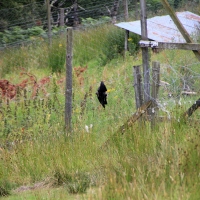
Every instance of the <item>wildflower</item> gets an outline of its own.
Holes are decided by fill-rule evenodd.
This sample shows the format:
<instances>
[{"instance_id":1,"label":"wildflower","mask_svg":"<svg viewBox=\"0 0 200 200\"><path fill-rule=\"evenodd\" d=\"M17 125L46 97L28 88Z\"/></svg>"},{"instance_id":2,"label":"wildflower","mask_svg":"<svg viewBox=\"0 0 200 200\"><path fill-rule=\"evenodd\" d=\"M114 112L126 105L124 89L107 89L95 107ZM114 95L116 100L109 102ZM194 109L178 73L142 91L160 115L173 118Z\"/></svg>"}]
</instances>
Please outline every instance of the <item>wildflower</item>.
<instances>
[{"instance_id":1,"label":"wildflower","mask_svg":"<svg viewBox=\"0 0 200 200\"><path fill-rule=\"evenodd\" d=\"M59 47L62 47L62 44L59 44Z\"/></svg>"},{"instance_id":2,"label":"wildflower","mask_svg":"<svg viewBox=\"0 0 200 200\"><path fill-rule=\"evenodd\" d=\"M107 92L108 93L116 90L113 88L112 89L108 89Z\"/></svg>"},{"instance_id":3,"label":"wildflower","mask_svg":"<svg viewBox=\"0 0 200 200\"><path fill-rule=\"evenodd\" d=\"M89 133L93 126L93 124L90 124L90 126L86 125L85 124L85 129L87 133Z\"/></svg>"},{"instance_id":4,"label":"wildflower","mask_svg":"<svg viewBox=\"0 0 200 200\"><path fill-rule=\"evenodd\" d=\"M128 38L128 40L130 43L133 39L132 38Z\"/></svg>"}]
</instances>

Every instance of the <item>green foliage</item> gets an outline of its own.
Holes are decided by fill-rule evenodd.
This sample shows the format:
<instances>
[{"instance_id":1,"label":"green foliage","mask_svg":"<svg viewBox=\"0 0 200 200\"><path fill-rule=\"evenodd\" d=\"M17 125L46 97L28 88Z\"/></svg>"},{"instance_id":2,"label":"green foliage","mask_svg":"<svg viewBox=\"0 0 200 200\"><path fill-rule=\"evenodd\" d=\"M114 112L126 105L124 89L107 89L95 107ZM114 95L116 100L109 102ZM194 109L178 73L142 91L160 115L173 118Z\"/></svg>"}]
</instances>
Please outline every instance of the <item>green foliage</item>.
<instances>
[{"instance_id":1,"label":"green foliage","mask_svg":"<svg viewBox=\"0 0 200 200\"><path fill-rule=\"evenodd\" d=\"M124 41L125 35L124 30L116 28L116 29L114 28L108 33L105 41L104 52L106 59L104 64L113 59L118 57L119 56L123 56L124 54ZM139 36L135 35L136 34L131 34L128 40L130 41L128 42L129 48L129 52L131 55L135 55L137 52L139 48L138 44L139 42Z\"/></svg>"},{"instance_id":2,"label":"green foliage","mask_svg":"<svg viewBox=\"0 0 200 200\"><path fill-rule=\"evenodd\" d=\"M157 10L159 10L163 7L161 2L159 1L161 0L147 0L146 4L149 11L150 10L156 13L159 11Z\"/></svg>"},{"instance_id":3,"label":"green foliage","mask_svg":"<svg viewBox=\"0 0 200 200\"><path fill-rule=\"evenodd\" d=\"M81 18L81 26L83 26L85 28L93 26L97 26L101 24L104 24L111 21L111 18L107 16L104 16L98 19L90 18L92 17L86 18Z\"/></svg>"},{"instance_id":4,"label":"green foliage","mask_svg":"<svg viewBox=\"0 0 200 200\"><path fill-rule=\"evenodd\" d=\"M3 34L1 31L0 36L1 40L0 45L0 47L6 46L7 44L12 46L12 45L24 42L29 42L35 40L34 36L35 37L41 36L46 33L45 32L41 27L37 27L29 28L25 30L26 29L21 29L20 27L16 26L14 28L13 26L11 30L5 30Z\"/></svg>"}]
</instances>

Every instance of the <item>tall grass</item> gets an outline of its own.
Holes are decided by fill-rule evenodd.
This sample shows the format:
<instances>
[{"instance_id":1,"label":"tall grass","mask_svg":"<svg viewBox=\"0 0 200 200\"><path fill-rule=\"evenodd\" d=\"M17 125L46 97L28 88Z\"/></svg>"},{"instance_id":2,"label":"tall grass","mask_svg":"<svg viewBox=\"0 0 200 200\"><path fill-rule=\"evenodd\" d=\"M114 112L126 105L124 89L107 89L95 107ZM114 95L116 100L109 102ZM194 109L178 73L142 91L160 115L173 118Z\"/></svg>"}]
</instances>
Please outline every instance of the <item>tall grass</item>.
<instances>
[{"instance_id":1,"label":"tall grass","mask_svg":"<svg viewBox=\"0 0 200 200\"><path fill-rule=\"evenodd\" d=\"M47 76L53 72L60 72L53 76L48 91L50 95L46 97L38 95L36 99L29 98L25 102L22 94L18 106L14 100L8 105L2 101L0 105L1 130L0 135L0 195L9 195L6 199L43 199L72 199L76 198L83 199L190 199L199 199L200 180L199 175L200 164L199 153L200 132L198 126L198 114L186 121L179 118L187 108L189 104L179 105L169 100L168 105L171 120L167 119L166 113L162 111L162 115L166 116L166 120L157 123L157 128L153 131L148 121L137 122L122 134L118 131L120 127L135 111L134 94L132 72L132 66L141 64L141 58L140 53L134 55L127 55L124 59L121 47L118 43L122 35L113 27L102 26L88 31L76 32L74 38L74 66L83 66L88 65L88 69L83 73L84 83L81 87L74 75L73 90L73 115L72 119L73 129L71 137L67 137L64 130L64 84L58 87L54 83L65 75L60 66L64 65L64 54L65 38L55 39L50 50L44 42L42 46L31 46L4 52L0 62L3 70L1 75L6 78L11 77L16 83L19 79L17 72L21 66L39 77L43 74ZM174 51L164 51L151 57L153 60L157 60L163 63L173 64L175 69L182 65L196 63L186 52ZM108 89L108 104L104 110L99 103L95 94L101 80L105 82ZM163 68L162 75L176 79L173 73L168 74L167 68ZM29 192L20 192L22 185L29 186ZM85 129L85 125L94 125L88 134ZM167 99L167 94L161 91L160 96ZM109 57L107 50L114 52L113 57ZM9 54L14 57L12 62L8 62ZM6 66L10 66L10 70L6 71ZM192 101L190 96L186 102ZM43 186L36 187L38 183ZM177 58L173 57L176 52Z\"/></svg>"}]
</instances>

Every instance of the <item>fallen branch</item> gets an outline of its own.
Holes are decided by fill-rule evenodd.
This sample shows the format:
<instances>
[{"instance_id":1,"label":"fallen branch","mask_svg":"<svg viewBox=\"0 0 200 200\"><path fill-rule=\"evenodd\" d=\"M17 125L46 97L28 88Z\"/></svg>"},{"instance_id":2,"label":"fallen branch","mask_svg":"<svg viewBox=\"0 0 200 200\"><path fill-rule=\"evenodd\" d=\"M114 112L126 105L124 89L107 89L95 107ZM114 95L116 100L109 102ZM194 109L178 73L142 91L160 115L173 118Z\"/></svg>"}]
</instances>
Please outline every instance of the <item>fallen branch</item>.
<instances>
[{"instance_id":1,"label":"fallen branch","mask_svg":"<svg viewBox=\"0 0 200 200\"><path fill-rule=\"evenodd\" d=\"M127 121L127 122L124 123L120 128L118 132L122 132L122 135L126 129L131 126L132 126L133 123L139 119L142 115L143 114L147 111L147 107L148 108L151 106L152 102L151 100L149 101L148 102L144 104L139 108L138 109Z\"/></svg>"},{"instance_id":2,"label":"fallen branch","mask_svg":"<svg viewBox=\"0 0 200 200\"><path fill-rule=\"evenodd\" d=\"M113 137L117 135L115 134L120 134L118 133L122 134L126 131L125 130L132 126L134 122L136 122L142 115L143 114L144 114L151 105L152 103L151 99L150 101L149 101L141 106L122 126L110 137ZM101 149L107 146L111 138L110 138L109 139L108 138L100 148L101 148Z\"/></svg>"},{"instance_id":3,"label":"fallen branch","mask_svg":"<svg viewBox=\"0 0 200 200\"><path fill-rule=\"evenodd\" d=\"M194 113L192 112L195 112L200 106L200 98L184 113L184 116L189 117Z\"/></svg>"}]
</instances>

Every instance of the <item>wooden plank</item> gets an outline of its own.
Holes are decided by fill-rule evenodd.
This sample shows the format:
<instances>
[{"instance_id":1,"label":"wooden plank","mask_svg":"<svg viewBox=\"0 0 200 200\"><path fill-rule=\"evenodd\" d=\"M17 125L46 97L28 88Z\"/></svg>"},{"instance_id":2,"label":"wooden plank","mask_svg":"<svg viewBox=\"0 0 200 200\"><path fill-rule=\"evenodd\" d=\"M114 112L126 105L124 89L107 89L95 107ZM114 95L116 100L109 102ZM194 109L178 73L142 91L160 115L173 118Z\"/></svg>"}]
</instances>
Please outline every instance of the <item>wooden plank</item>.
<instances>
[{"instance_id":1,"label":"wooden plank","mask_svg":"<svg viewBox=\"0 0 200 200\"><path fill-rule=\"evenodd\" d=\"M149 47L153 48L168 49L175 49L192 50L200 50L200 44L198 43L176 43L160 42L144 40L141 40L139 43L140 47Z\"/></svg>"},{"instance_id":2,"label":"wooden plank","mask_svg":"<svg viewBox=\"0 0 200 200\"><path fill-rule=\"evenodd\" d=\"M189 43L193 43L192 38L191 40L190 36L187 31L181 23L180 21L173 10L170 6L168 2L165 0L161 0L162 3L164 7L167 11L177 27L182 35L188 44ZM197 58L199 61L200 59L200 51L194 50L193 51L193 52Z\"/></svg>"},{"instance_id":3,"label":"wooden plank","mask_svg":"<svg viewBox=\"0 0 200 200\"><path fill-rule=\"evenodd\" d=\"M158 47L154 47L156 48L167 49L176 49L191 50L200 50L200 44L194 43L172 43L158 42Z\"/></svg>"}]
</instances>

